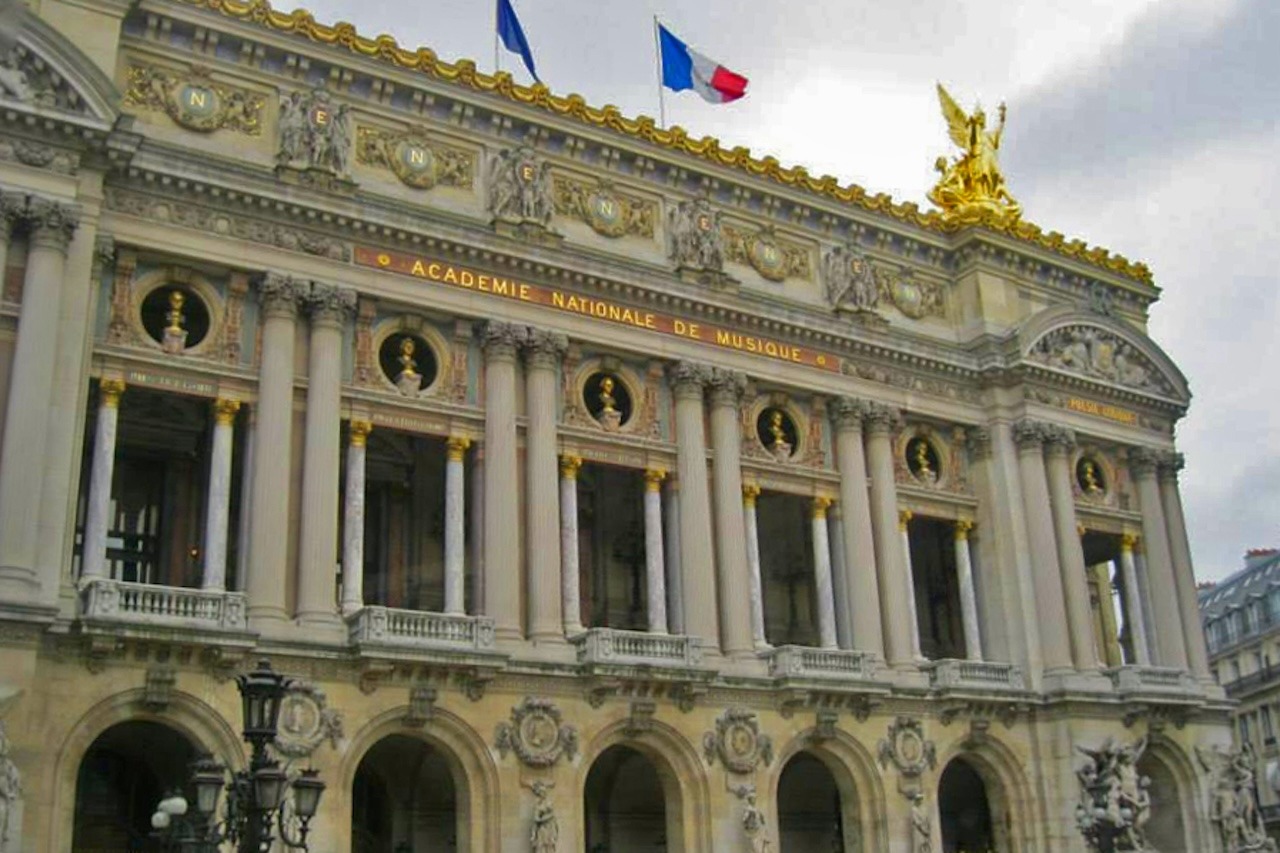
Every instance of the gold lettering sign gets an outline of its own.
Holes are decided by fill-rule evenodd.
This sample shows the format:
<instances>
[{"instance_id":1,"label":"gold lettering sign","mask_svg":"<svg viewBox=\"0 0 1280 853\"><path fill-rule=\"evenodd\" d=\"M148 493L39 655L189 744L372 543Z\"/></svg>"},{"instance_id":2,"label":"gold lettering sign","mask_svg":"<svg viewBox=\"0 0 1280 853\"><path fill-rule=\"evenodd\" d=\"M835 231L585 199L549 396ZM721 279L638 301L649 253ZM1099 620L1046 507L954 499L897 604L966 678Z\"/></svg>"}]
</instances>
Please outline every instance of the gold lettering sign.
<instances>
[{"instance_id":1,"label":"gold lettering sign","mask_svg":"<svg viewBox=\"0 0 1280 853\"><path fill-rule=\"evenodd\" d=\"M713 325L542 286L459 266L436 259L356 246L355 262L359 265L436 282L503 298L536 304L556 310L666 335L694 340L718 347L833 372L841 371L841 359L835 355L795 345L784 341L718 327Z\"/></svg>"},{"instance_id":2,"label":"gold lettering sign","mask_svg":"<svg viewBox=\"0 0 1280 853\"><path fill-rule=\"evenodd\" d=\"M1071 410L1127 424L1137 424L1137 413L1114 406L1078 398L1068 398L1066 407Z\"/></svg>"}]
</instances>

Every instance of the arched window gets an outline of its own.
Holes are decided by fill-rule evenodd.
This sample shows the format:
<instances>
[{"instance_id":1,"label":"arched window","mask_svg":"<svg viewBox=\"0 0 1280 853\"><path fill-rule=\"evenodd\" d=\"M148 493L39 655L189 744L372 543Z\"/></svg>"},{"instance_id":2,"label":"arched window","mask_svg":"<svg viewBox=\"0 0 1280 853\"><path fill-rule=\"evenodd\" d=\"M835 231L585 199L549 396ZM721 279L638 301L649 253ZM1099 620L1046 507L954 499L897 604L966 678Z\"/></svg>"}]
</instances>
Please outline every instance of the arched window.
<instances>
[{"instance_id":1,"label":"arched window","mask_svg":"<svg viewBox=\"0 0 1280 853\"><path fill-rule=\"evenodd\" d=\"M584 795L587 853L623 850L663 851L668 849L667 819L664 790L656 766L645 754L629 747L618 745L607 749L595 760L588 774Z\"/></svg>"},{"instance_id":2,"label":"arched window","mask_svg":"<svg viewBox=\"0 0 1280 853\"><path fill-rule=\"evenodd\" d=\"M417 850L450 851L458 849L457 797L453 775L443 752L418 739L403 735L391 735L376 742L363 757L356 771L352 794L352 853L398 853Z\"/></svg>"}]
</instances>

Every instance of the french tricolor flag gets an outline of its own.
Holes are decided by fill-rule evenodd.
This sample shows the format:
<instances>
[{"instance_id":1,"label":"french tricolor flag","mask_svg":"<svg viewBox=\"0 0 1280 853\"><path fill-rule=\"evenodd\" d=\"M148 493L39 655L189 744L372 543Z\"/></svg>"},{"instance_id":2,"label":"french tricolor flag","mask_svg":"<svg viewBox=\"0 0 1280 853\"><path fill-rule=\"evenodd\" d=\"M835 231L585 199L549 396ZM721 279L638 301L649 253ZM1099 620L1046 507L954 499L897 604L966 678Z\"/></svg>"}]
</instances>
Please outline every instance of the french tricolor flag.
<instances>
[{"instance_id":1,"label":"french tricolor flag","mask_svg":"<svg viewBox=\"0 0 1280 853\"><path fill-rule=\"evenodd\" d=\"M662 78L662 85L676 91L693 89L705 100L711 103L728 103L744 96L748 83L747 79L692 49L659 23L659 37Z\"/></svg>"}]
</instances>

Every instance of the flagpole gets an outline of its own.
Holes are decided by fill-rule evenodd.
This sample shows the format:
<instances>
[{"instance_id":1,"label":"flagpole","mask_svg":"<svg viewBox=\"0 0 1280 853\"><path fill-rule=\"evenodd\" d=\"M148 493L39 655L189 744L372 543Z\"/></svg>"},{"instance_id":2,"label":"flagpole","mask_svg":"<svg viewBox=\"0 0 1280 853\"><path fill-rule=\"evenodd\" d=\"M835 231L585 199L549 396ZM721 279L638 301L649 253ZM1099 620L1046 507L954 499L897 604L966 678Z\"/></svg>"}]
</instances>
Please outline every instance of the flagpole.
<instances>
[{"instance_id":1,"label":"flagpole","mask_svg":"<svg viewBox=\"0 0 1280 853\"><path fill-rule=\"evenodd\" d=\"M660 27L658 17L655 13L653 17L654 25L657 79L660 111L659 126L660 130L666 127L665 108L665 101L663 89L662 60L661 50Z\"/></svg>"},{"instance_id":2,"label":"flagpole","mask_svg":"<svg viewBox=\"0 0 1280 853\"><path fill-rule=\"evenodd\" d=\"M499 23L498 0L494 0L494 25L493 29L494 33L494 63L495 75L500 69Z\"/></svg>"}]
</instances>

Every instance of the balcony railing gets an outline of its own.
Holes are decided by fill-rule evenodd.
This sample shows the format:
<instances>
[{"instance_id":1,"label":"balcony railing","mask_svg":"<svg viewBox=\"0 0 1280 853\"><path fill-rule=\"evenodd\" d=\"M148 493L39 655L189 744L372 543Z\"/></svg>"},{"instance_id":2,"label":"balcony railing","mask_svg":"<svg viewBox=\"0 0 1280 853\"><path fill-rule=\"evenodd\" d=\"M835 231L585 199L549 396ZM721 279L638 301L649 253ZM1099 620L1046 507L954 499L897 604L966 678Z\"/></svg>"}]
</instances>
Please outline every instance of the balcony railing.
<instances>
[{"instance_id":1,"label":"balcony railing","mask_svg":"<svg viewBox=\"0 0 1280 853\"><path fill-rule=\"evenodd\" d=\"M876 675L876 658L866 652L785 645L774 648L766 653L765 657L769 664L770 674L776 678L815 678L871 681Z\"/></svg>"},{"instance_id":2,"label":"balcony railing","mask_svg":"<svg viewBox=\"0 0 1280 853\"><path fill-rule=\"evenodd\" d=\"M942 659L926 664L922 667L928 671L932 687L950 690L1022 690L1026 687L1020 667L1009 663L952 659Z\"/></svg>"},{"instance_id":3,"label":"balcony railing","mask_svg":"<svg viewBox=\"0 0 1280 853\"><path fill-rule=\"evenodd\" d=\"M1127 665L1106 670L1116 690L1123 692L1152 692L1179 693L1198 692L1200 688L1193 676L1184 670L1166 667Z\"/></svg>"},{"instance_id":4,"label":"balcony railing","mask_svg":"<svg viewBox=\"0 0 1280 853\"><path fill-rule=\"evenodd\" d=\"M702 664L702 651L699 640L695 637L606 628L593 628L569 639L576 649L578 662L588 664L661 666L683 668L695 668Z\"/></svg>"},{"instance_id":5,"label":"balcony railing","mask_svg":"<svg viewBox=\"0 0 1280 853\"><path fill-rule=\"evenodd\" d=\"M94 578L85 582L81 588L82 618L99 623L114 623L177 628L198 628L234 631L246 631L246 599L244 593L164 586L122 581L105 578Z\"/></svg>"},{"instance_id":6,"label":"balcony railing","mask_svg":"<svg viewBox=\"0 0 1280 853\"><path fill-rule=\"evenodd\" d=\"M365 606L348 618L349 636L355 644L421 650L492 651L495 644L494 621L490 618L476 616L454 615L375 606Z\"/></svg>"}]
</instances>

